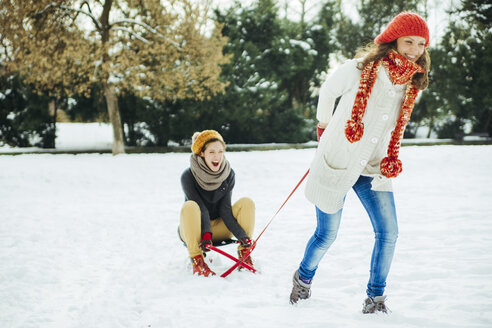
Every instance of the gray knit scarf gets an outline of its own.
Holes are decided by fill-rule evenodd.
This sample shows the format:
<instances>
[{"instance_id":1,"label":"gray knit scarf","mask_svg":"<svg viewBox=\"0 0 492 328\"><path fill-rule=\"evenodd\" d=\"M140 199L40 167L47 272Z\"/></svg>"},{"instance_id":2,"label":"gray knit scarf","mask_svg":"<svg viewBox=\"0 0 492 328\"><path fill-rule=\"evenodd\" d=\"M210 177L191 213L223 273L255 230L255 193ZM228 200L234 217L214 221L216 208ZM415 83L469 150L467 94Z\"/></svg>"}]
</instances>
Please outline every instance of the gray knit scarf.
<instances>
[{"instance_id":1,"label":"gray knit scarf","mask_svg":"<svg viewBox=\"0 0 492 328\"><path fill-rule=\"evenodd\" d=\"M218 189L224 180L226 180L229 175L231 171L230 164L224 156L224 158L218 171L214 172L208 167L203 158L196 154L192 154L190 158L190 165L191 171L197 182L204 190L210 191Z\"/></svg>"}]
</instances>

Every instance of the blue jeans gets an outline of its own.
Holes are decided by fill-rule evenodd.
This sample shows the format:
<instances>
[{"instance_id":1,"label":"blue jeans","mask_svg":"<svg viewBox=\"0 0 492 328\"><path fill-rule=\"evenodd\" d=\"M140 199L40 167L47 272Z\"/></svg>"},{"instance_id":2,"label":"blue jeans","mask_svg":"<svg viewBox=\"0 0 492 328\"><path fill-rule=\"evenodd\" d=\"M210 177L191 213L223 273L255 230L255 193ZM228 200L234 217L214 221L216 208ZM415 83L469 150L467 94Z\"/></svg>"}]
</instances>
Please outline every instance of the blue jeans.
<instances>
[{"instance_id":1,"label":"blue jeans","mask_svg":"<svg viewBox=\"0 0 492 328\"><path fill-rule=\"evenodd\" d=\"M393 257L396 242L398 234L398 228L393 192L372 191L371 188L372 177L360 176L353 188L367 212L371 221L375 235L375 241L371 260L370 275L366 293L370 297L380 296L384 294L384 289L386 285L386 279L388 275ZM329 214L325 213L316 207L317 221L317 226L313 236L310 239L307 244L303 259L299 268L299 276L304 280L311 280L314 276L319 263L326 252L336 238L340 223L342 213L342 209L333 214Z\"/></svg>"}]
</instances>

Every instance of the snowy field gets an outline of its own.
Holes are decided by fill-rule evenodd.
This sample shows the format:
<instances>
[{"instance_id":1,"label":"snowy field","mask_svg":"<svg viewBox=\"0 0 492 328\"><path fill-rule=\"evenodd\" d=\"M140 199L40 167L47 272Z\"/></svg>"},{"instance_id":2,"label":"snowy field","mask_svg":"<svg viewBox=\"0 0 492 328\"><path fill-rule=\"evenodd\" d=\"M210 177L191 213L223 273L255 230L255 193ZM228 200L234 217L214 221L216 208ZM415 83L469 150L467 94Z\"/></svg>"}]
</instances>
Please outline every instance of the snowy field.
<instances>
[{"instance_id":1,"label":"snowy field","mask_svg":"<svg viewBox=\"0 0 492 328\"><path fill-rule=\"evenodd\" d=\"M179 179L181 172L189 165L189 154L180 153L135 155L34 155L0 156L0 326L4 328L55 327L59 328L172 327L390 327L468 328L492 326L492 146L436 146L432 147L404 147L401 152L404 171L394 184L399 219L400 235L387 289L390 315L362 315L361 311L368 274L373 237L368 217L352 192L348 195L338 238L320 265L313 284L311 299L294 306L288 304L292 275L300 262L305 245L315 226L314 208L304 198L302 185L279 214L259 241L252 257L260 273L235 272L226 278L193 276L186 250L179 241L176 233L180 208L183 200ZM260 232L308 168L315 149L274 151L228 152L227 156L236 172L236 185L233 200L247 195L255 200L257 209L256 235ZM217 255L206 257L213 261L209 266L219 274L233 263ZM235 254L234 246L228 245L224 250Z\"/></svg>"}]
</instances>

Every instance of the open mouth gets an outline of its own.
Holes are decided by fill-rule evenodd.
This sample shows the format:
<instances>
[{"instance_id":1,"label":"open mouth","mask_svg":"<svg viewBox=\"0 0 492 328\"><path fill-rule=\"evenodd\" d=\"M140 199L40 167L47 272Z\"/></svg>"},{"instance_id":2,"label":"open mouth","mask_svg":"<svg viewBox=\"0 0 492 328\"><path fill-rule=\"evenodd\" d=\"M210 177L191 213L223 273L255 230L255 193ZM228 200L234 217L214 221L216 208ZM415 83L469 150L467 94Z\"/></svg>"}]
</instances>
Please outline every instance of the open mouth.
<instances>
[{"instance_id":1,"label":"open mouth","mask_svg":"<svg viewBox=\"0 0 492 328\"><path fill-rule=\"evenodd\" d=\"M212 161L213 168L214 167L218 167L220 163L219 161Z\"/></svg>"},{"instance_id":2,"label":"open mouth","mask_svg":"<svg viewBox=\"0 0 492 328\"><path fill-rule=\"evenodd\" d=\"M415 61L417 58L417 56L407 55L405 55L406 58L411 61Z\"/></svg>"}]
</instances>

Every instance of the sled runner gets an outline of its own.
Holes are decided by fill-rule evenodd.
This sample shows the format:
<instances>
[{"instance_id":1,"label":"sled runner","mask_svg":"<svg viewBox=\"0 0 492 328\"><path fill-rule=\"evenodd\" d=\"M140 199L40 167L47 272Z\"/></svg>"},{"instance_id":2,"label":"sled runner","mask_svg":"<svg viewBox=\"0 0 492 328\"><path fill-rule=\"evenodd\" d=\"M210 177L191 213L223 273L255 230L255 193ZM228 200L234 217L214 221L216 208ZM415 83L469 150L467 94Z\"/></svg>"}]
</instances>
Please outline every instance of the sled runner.
<instances>
[{"instance_id":1,"label":"sled runner","mask_svg":"<svg viewBox=\"0 0 492 328\"><path fill-rule=\"evenodd\" d=\"M249 255L253 249L253 246L248 249L248 252L241 258L240 259L233 256L221 250L215 246L211 245L206 245L207 248L216 252L230 259L236 263L230 268L221 275L221 277L225 278L226 277L233 271L238 267L240 266L254 273L256 272L256 269L255 269L243 261L249 256ZM219 245L224 245L229 243L220 243ZM231 242L228 242L230 243L235 242L231 240Z\"/></svg>"}]
</instances>

